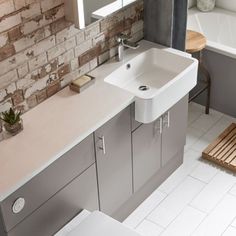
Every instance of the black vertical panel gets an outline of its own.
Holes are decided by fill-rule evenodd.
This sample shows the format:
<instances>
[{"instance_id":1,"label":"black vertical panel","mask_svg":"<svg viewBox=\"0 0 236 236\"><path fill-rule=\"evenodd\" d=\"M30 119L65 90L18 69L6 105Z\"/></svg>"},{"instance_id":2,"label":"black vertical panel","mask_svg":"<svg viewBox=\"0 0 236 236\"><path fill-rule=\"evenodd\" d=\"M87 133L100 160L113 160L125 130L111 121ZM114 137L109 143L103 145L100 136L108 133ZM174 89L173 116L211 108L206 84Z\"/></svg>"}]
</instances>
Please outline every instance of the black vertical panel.
<instances>
[{"instance_id":1,"label":"black vertical panel","mask_svg":"<svg viewBox=\"0 0 236 236\"><path fill-rule=\"evenodd\" d=\"M173 28L172 47L183 51L185 50L185 42L186 34L187 16L187 9L188 1L186 0L174 0L174 11Z\"/></svg>"},{"instance_id":2,"label":"black vertical panel","mask_svg":"<svg viewBox=\"0 0 236 236\"><path fill-rule=\"evenodd\" d=\"M187 19L187 0L144 0L144 38L149 41L161 44L166 46L175 48L181 50L185 50L186 25Z\"/></svg>"},{"instance_id":3,"label":"black vertical panel","mask_svg":"<svg viewBox=\"0 0 236 236\"><path fill-rule=\"evenodd\" d=\"M174 0L144 0L144 38L149 41L161 44L167 46L171 46L172 44L172 34L173 20L174 4Z\"/></svg>"}]
</instances>

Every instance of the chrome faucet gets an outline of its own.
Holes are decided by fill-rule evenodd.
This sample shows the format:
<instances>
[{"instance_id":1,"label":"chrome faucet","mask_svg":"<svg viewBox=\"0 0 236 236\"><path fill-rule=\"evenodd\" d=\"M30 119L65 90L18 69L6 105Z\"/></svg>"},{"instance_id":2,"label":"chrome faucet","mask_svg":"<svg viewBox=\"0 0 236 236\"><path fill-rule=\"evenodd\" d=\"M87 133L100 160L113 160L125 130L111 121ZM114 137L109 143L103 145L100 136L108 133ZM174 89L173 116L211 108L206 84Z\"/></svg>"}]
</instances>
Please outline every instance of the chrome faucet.
<instances>
[{"instance_id":1,"label":"chrome faucet","mask_svg":"<svg viewBox=\"0 0 236 236\"><path fill-rule=\"evenodd\" d=\"M139 46L139 44L134 42L129 41L129 36L122 34L120 34L117 39L118 44L119 42L118 49L118 55L117 59L118 61L122 61L124 57L124 49L125 47L133 49L137 49Z\"/></svg>"}]
</instances>

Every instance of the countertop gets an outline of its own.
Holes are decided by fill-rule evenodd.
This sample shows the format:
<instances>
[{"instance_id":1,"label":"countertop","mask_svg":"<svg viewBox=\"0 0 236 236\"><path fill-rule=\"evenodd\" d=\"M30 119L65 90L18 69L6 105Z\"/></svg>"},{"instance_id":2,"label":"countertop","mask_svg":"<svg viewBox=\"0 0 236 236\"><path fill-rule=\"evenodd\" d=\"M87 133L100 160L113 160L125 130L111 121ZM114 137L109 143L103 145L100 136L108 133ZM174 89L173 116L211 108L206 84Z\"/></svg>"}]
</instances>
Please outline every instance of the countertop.
<instances>
[{"instance_id":1,"label":"countertop","mask_svg":"<svg viewBox=\"0 0 236 236\"><path fill-rule=\"evenodd\" d=\"M86 90L80 94L70 91L67 87L56 94L22 116L24 124L24 130L16 136L10 138L0 142L0 201L2 201L19 188L80 142L133 102L135 98L134 95L119 88L104 82L104 78L121 65L137 55L141 52L153 47L161 48L164 50L172 51L177 54L182 53L176 50L162 47L162 46L142 40L139 49L133 50L126 50L125 54L125 58L123 62L117 62L113 59L97 68L89 74L96 76L96 82Z\"/></svg>"}]
</instances>

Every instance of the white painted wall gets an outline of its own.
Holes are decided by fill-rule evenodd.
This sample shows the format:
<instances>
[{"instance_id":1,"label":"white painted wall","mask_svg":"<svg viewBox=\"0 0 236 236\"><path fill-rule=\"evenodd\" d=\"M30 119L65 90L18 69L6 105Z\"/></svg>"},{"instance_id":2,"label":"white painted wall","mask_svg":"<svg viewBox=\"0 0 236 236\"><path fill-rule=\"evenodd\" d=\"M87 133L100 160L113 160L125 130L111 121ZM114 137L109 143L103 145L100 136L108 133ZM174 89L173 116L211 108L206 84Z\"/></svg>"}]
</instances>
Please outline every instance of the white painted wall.
<instances>
[{"instance_id":1,"label":"white painted wall","mask_svg":"<svg viewBox=\"0 0 236 236\"><path fill-rule=\"evenodd\" d=\"M216 5L221 8L228 9L226 10L235 11L236 13L236 0L217 0Z\"/></svg>"},{"instance_id":2,"label":"white painted wall","mask_svg":"<svg viewBox=\"0 0 236 236\"><path fill-rule=\"evenodd\" d=\"M196 6L196 0L188 0L188 8L190 8L194 6L195 4Z\"/></svg>"},{"instance_id":3,"label":"white painted wall","mask_svg":"<svg viewBox=\"0 0 236 236\"><path fill-rule=\"evenodd\" d=\"M216 0L216 6L222 8L232 11L235 11L236 13L236 0ZM188 0L188 4L189 8L190 8L196 5L196 0Z\"/></svg>"}]
</instances>

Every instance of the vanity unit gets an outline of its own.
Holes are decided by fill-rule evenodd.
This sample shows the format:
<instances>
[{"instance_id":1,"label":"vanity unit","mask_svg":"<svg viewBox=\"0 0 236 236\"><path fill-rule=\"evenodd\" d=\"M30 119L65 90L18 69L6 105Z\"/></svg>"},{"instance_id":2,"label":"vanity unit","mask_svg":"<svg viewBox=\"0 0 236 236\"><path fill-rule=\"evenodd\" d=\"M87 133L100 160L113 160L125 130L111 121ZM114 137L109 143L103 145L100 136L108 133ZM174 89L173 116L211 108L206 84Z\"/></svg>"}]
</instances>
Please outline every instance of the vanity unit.
<instances>
[{"instance_id":1,"label":"vanity unit","mask_svg":"<svg viewBox=\"0 0 236 236\"><path fill-rule=\"evenodd\" d=\"M17 136L0 144L1 156L0 161L3 179L0 183L0 236L23 236L27 235L42 236L53 235L83 209L92 210L99 210L119 220L123 220L182 163L187 124L188 95L183 96L151 122L145 123L136 120L136 97L133 93L124 90L104 81L107 76L127 63L133 63L131 59L155 46L159 50L167 50L155 44L143 41L140 47L135 53L127 51L126 61L120 62L112 61L98 68L91 74L97 78L95 85L79 95L65 89L24 115L25 130ZM193 77L189 79L196 83L197 62L183 53L180 57L192 62ZM59 127L54 120L55 116L61 118ZM75 115L67 117L61 107L70 115L73 110ZM31 137L32 144L28 146L24 143ZM14 145L19 145L17 151L10 149ZM168 49L174 55L178 54L176 50ZM42 120L34 120L41 113ZM39 133L33 136L36 129ZM182 78L186 74L182 72ZM9 170L15 171L9 174Z\"/></svg>"}]
</instances>

